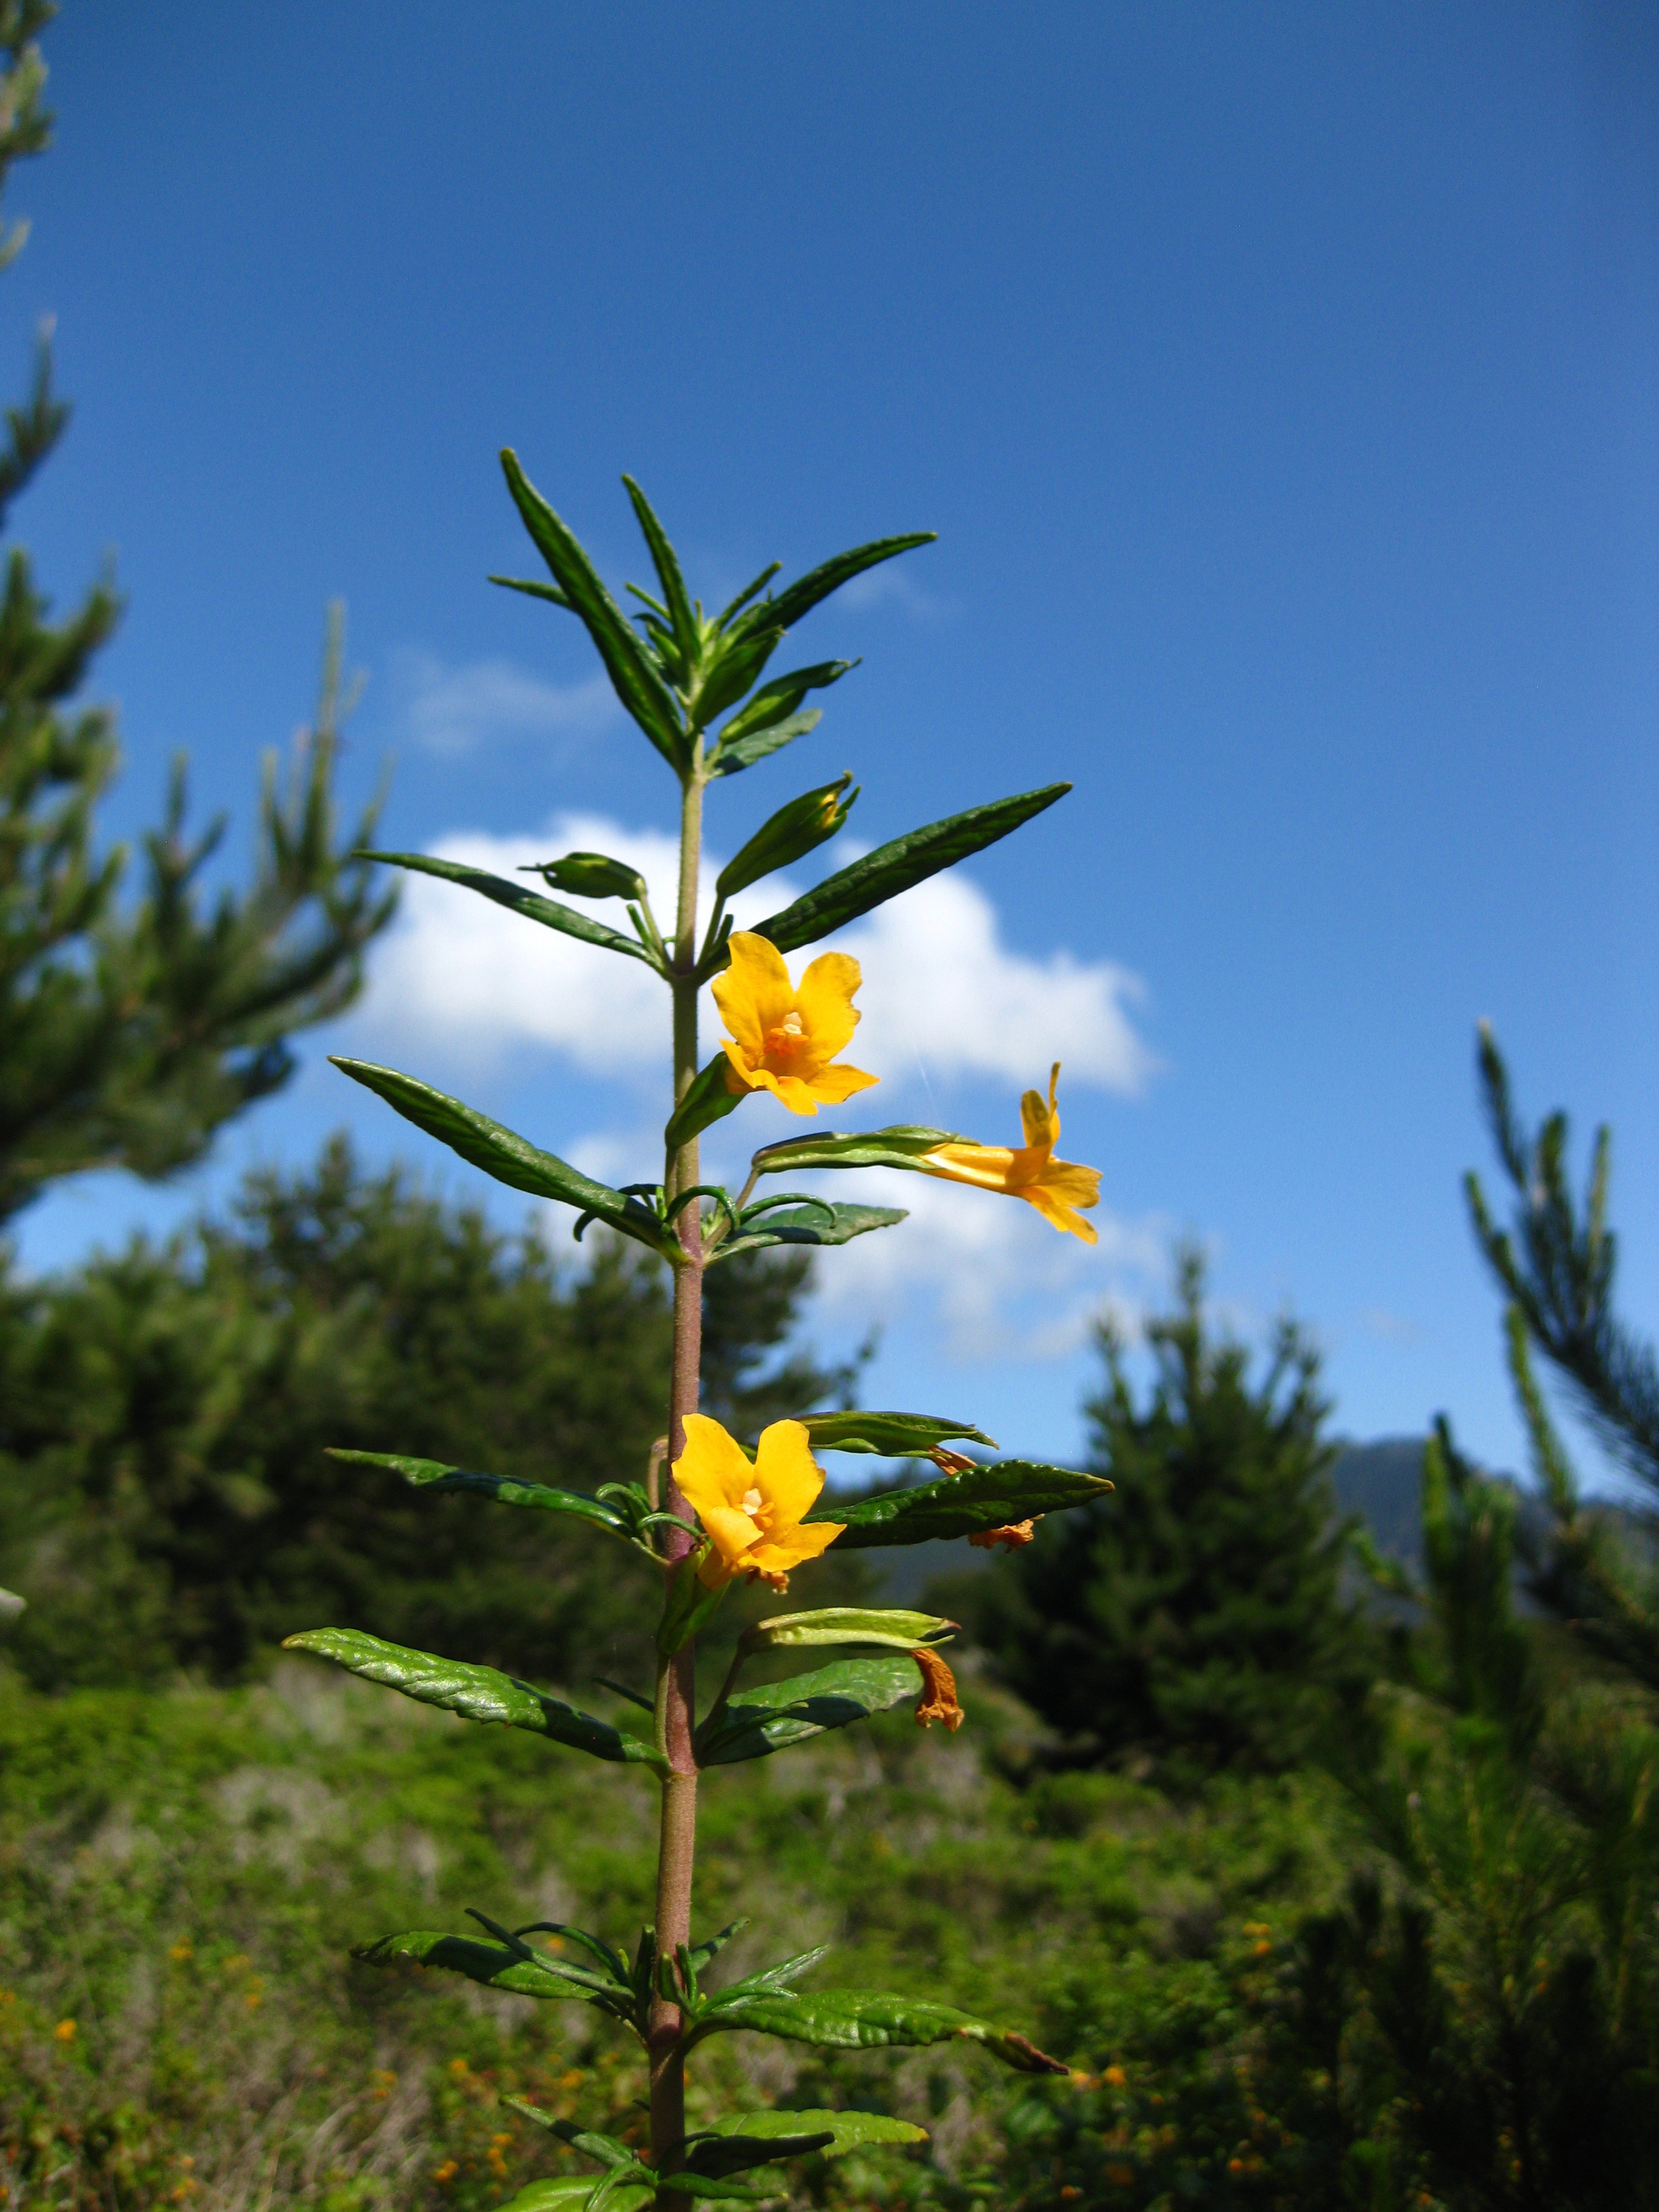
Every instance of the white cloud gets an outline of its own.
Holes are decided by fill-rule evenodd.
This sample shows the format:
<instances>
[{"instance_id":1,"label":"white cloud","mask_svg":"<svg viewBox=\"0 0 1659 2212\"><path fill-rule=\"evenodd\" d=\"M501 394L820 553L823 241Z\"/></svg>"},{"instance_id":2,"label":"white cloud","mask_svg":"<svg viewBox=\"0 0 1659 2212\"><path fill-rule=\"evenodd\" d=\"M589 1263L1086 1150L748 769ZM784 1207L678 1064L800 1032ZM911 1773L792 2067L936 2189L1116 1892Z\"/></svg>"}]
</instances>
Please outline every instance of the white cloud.
<instances>
[{"instance_id":1,"label":"white cloud","mask_svg":"<svg viewBox=\"0 0 1659 2212\"><path fill-rule=\"evenodd\" d=\"M575 685L562 686L548 683L504 659L492 658L452 667L427 653L405 648L393 658L393 684L401 697L403 717L416 744L442 757L459 759L495 738L587 735L620 711L606 678L602 673Z\"/></svg>"},{"instance_id":2,"label":"white cloud","mask_svg":"<svg viewBox=\"0 0 1659 2212\"><path fill-rule=\"evenodd\" d=\"M872 1231L830 1255L818 1273L820 1304L827 1316L858 1316L861 1325L922 1322L954 1364L1054 1360L1070 1355L1085 1341L1091 1325L1109 1306L1121 1324L1133 1330L1146 1291L1166 1273L1167 1224L1153 1218L1130 1224L1097 1209L1089 1216L1101 1239L1097 1249L1059 1233L1024 1203L917 1175L871 1170L858 1176L857 1202L903 1206L911 1218L893 1229ZM813 1178L829 1196L828 1178Z\"/></svg>"},{"instance_id":3,"label":"white cloud","mask_svg":"<svg viewBox=\"0 0 1659 2212\"><path fill-rule=\"evenodd\" d=\"M879 909L833 943L860 958L866 979L858 1001L865 1016L848 1057L876 1072L917 1070L922 1077L995 1076L1024 1087L1045 1085L1050 1061L1062 1060L1070 1079L1126 1095L1139 1095L1158 1063L1132 1028L1127 1009L1145 998L1140 979L1109 961L1080 963L1062 950L1036 959L1005 945L995 907L977 884L955 872L939 875Z\"/></svg>"},{"instance_id":4,"label":"white cloud","mask_svg":"<svg viewBox=\"0 0 1659 2212\"><path fill-rule=\"evenodd\" d=\"M997 911L982 890L958 875L942 875L918 886L833 941L860 959L866 978L859 1002L865 1016L848 1058L884 1077L889 1094L969 1077L994 1077L1019 1089L1044 1082L1051 1060L1063 1060L1070 1082L1134 1095L1158 1065L1132 1026L1127 1010L1143 996L1138 978L1109 961L1081 962L1062 951L1036 958L1004 945ZM664 1053L665 995L660 981L642 963L607 957L558 933L532 928L486 901L428 878L406 878L403 914L376 960L365 1018L375 1031L488 1055L526 1044L563 1053L587 1073L632 1074L659 1065ZM510 878L520 866L574 849L599 849L630 862L646 877L659 922L672 917L677 863L676 842L663 832L631 830L602 817L558 815L535 838L456 834L437 841L434 854ZM739 920L757 921L795 895L794 887L775 878L740 902ZM619 906L595 909L625 929Z\"/></svg>"},{"instance_id":5,"label":"white cloud","mask_svg":"<svg viewBox=\"0 0 1659 2212\"><path fill-rule=\"evenodd\" d=\"M667 996L662 981L645 963L605 954L556 931L534 927L483 898L431 878L410 874L404 878L402 910L375 963L363 1019L376 1035L441 1046L452 1055L495 1057L516 1046L534 1045L563 1054L588 1073L630 1075L667 1062ZM661 833L627 831L604 817L554 817L541 836L509 838L459 833L437 841L433 854L514 879L519 867L575 850L601 850L632 864L646 876L655 903L671 897L677 865L677 842ZM627 932L621 906L610 902L592 911Z\"/></svg>"}]
</instances>

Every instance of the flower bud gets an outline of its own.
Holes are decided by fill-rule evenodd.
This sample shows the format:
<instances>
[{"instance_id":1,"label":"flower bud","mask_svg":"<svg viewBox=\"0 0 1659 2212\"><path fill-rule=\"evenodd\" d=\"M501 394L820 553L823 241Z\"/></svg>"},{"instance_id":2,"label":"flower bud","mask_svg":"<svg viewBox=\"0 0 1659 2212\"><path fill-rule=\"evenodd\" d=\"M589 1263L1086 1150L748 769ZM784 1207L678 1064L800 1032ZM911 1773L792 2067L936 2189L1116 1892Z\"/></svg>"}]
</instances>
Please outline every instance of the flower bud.
<instances>
[{"instance_id":1,"label":"flower bud","mask_svg":"<svg viewBox=\"0 0 1659 2212\"><path fill-rule=\"evenodd\" d=\"M539 873L550 889L587 898L618 897L632 901L642 900L647 892L645 880L637 870L600 853L574 852L546 864L532 864L520 872Z\"/></svg>"},{"instance_id":2,"label":"flower bud","mask_svg":"<svg viewBox=\"0 0 1659 2212\"><path fill-rule=\"evenodd\" d=\"M763 877L788 866L836 834L843 824L858 794L857 786L842 798L852 779L849 771L830 784L805 794L782 807L760 828L717 878L716 891L722 899L728 898Z\"/></svg>"}]
</instances>

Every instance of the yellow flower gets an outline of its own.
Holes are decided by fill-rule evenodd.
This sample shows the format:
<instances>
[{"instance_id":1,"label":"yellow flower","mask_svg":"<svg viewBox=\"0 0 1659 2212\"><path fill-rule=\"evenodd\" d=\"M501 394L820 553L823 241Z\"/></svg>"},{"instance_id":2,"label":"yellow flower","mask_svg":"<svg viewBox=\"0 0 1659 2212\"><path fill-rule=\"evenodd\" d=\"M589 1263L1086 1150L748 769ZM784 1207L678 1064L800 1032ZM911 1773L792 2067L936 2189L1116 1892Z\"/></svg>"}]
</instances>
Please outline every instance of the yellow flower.
<instances>
[{"instance_id":1,"label":"yellow flower","mask_svg":"<svg viewBox=\"0 0 1659 2212\"><path fill-rule=\"evenodd\" d=\"M823 954L807 967L798 990L792 986L784 958L769 940L751 933L736 932L731 939L731 967L713 982L714 996L730 1034L722 1041L729 1064L727 1081L733 1092L768 1088L793 1113L816 1115L819 1102L839 1103L880 1079L851 1066L829 1064L850 1042L860 1017L850 1003L862 980L859 963L845 954Z\"/></svg>"},{"instance_id":2,"label":"yellow flower","mask_svg":"<svg viewBox=\"0 0 1659 2212\"><path fill-rule=\"evenodd\" d=\"M1033 1205L1058 1231L1076 1235L1090 1245L1098 1243L1097 1231L1074 1209L1095 1206L1099 1198L1100 1171L1052 1158L1060 1127L1055 1101L1060 1063L1054 1064L1047 1102L1036 1089L1024 1092L1020 1106L1026 1145L1017 1149L957 1142L940 1146L917 1162L923 1171L951 1180L1020 1197Z\"/></svg>"},{"instance_id":3,"label":"yellow flower","mask_svg":"<svg viewBox=\"0 0 1659 2212\"><path fill-rule=\"evenodd\" d=\"M715 1550L701 1571L701 1577L711 1589L742 1569L782 1590L790 1568L820 1554L842 1532L845 1524L799 1525L823 1487L823 1474L812 1459L805 1425L792 1419L774 1424L762 1432L754 1462L716 1420L694 1413L684 1418L685 1449L674 1465L674 1480L696 1510Z\"/></svg>"}]
</instances>

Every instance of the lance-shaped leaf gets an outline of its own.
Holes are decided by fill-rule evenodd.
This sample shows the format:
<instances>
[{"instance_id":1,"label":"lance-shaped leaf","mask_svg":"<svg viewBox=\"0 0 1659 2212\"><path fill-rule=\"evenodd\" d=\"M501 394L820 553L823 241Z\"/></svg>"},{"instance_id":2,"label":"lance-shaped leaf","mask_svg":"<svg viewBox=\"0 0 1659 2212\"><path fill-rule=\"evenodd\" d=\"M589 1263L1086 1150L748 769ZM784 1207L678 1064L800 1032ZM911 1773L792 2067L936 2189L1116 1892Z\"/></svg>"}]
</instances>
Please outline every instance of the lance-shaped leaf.
<instances>
[{"instance_id":1,"label":"lance-shaped leaf","mask_svg":"<svg viewBox=\"0 0 1659 2212\"><path fill-rule=\"evenodd\" d=\"M469 1492L506 1504L571 1516L624 1539L632 1534L629 1517L605 1500L543 1485L517 1481L424 1459L341 1448L329 1448L327 1456L343 1463L383 1468L398 1474L411 1486L439 1492Z\"/></svg>"},{"instance_id":2,"label":"lance-shaped leaf","mask_svg":"<svg viewBox=\"0 0 1659 2212\"><path fill-rule=\"evenodd\" d=\"M650 552L684 673L689 678L698 656L701 643L699 628L674 549L645 495L635 480L624 473L622 479Z\"/></svg>"},{"instance_id":3,"label":"lance-shaped leaf","mask_svg":"<svg viewBox=\"0 0 1659 2212\"><path fill-rule=\"evenodd\" d=\"M798 1416L808 1432L813 1450L828 1449L891 1458L927 1456L945 1441L953 1439L996 1449L995 1440L976 1427L942 1418L891 1412L848 1410Z\"/></svg>"},{"instance_id":4,"label":"lance-shaped leaf","mask_svg":"<svg viewBox=\"0 0 1659 2212\"><path fill-rule=\"evenodd\" d=\"M969 810L901 836L838 872L782 911L754 927L784 953L813 943L927 878L997 842L1065 795L1072 787L1063 782Z\"/></svg>"},{"instance_id":5,"label":"lance-shaped leaf","mask_svg":"<svg viewBox=\"0 0 1659 2212\"><path fill-rule=\"evenodd\" d=\"M903 1609L832 1607L766 1619L746 1628L738 1642L747 1653L777 1649L852 1644L873 1644L908 1651L946 1638L958 1629L959 1624L945 1618Z\"/></svg>"},{"instance_id":6,"label":"lance-shaped leaf","mask_svg":"<svg viewBox=\"0 0 1659 2212\"><path fill-rule=\"evenodd\" d=\"M708 2002L690 2041L717 2031L747 2029L830 2048L854 2049L929 2045L953 2039L978 2042L1018 2072L1065 2074L1066 2066L1038 2050L1026 2037L948 2006L882 1992L834 1990L805 1994L793 1992L726 1992Z\"/></svg>"},{"instance_id":7,"label":"lance-shaped leaf","mask_svg":"<svg viewBox=\"0 0 1659 2212\"><path fill-rule=\"evenodd\" d=\"M964 1141L956 1133L921 1125L897 1125L865 1133L816 1133L764 1147L752 1157L751 1167L757 1175L804 1171L815 1169L853 1169L878 1167L917 1170L927 1155L941 1146Z\"/></svg>"},{"instance_id":8,"label":"lance-shaped leaf","mask_svg":"<svg viewBox=\"0 0 1659 2212\"><path fill-rule=\"evenodd\" d=\"M540 580L520 579L492 573L485 580L492 584L542 599L573 612L576 611L574 603L566 593L556 586Z\"/></svg>"},{"instance_id":9,"label":"lance-shaped leaf","mask_svg":"<svg viewBox=\"0 0 1659 2212\"><path fill-rule=\"evenodd\" d=\"M356 1675L395 1689L416 1700L449 1710L479 1723L503 1724L540 1734L612 1763L641 1763L665 1771L665 1763L655 1750L636 1738L578 1711L520 1680L493 1669L398 1646L361 1632L330 1628L301 1633L285 1639L283 1649L307 1650L329 1659Z\"/></svg>"},{"instance_id":10,"label":"lance-shaped leaf","mask_svg":"<svg viewBox=\"0 0 1659 2212\"><path fill-rule=\"evenodd\" d=\"M897 1224L908 1217L905 1210L854 1205L833 1206L813 1204L783 1208L758 1216L750 1227L748 1217L739 1234L718 1246L710 1255L709 1265L743 1251L786 1244L814 1247L839 1246L874 1230Z\"/></svg>"},{"instance_id":11,"label":"lance-shaped leaf","mask_svg":"<svg viewBox=\"0 0 1659 2212\"><path fill-rule=\"evenodd\" d=\"M742 1689L723 1707L714 1707L696 1734L696 1750L700 1765L723 1764L763 1757L830 1729L839 1729L921 1693L921 1672L913 1659L895 1656L841 1662L783 1681Z\"/></svg>"},{"instance_id":12,"label":"lance-shaped leaf","mask_svg":"<svg viewBox=\"0 0 1659 2212\"><path fill-rule=\"evenodd\" d=\"M813 730L823 717L821 710L812 708L791 713L774 720L763 722L728 742L723 741L712 757L708 772L712 777L735 774Z\"/></svg>"},{"instance_id":13,"label":"lance-shaped leaf","mask_svg":"<svg viewBox=\"0 0 1659 2212\"><path fill-rule=\"evenodd\" d=\"M498 2212L585 2212L599 2179L591 2172L545 2179L532 2182L500 2208ZM655 2199L655 2179L635 2186L631 2191L612 2196L609 2212L635 2212Z\"/></svg>"},{"instance_id":14,"label":"lance-shaped leaf","mask_svg":"<svg viewBox=\"0 0 1659 2212\"><path fill-rule=\"evenodd\" d=\"M509 489L526 526L573 611L582 621L599 651L618 699L660 752L678 769L684 769L689 749L674 696L638 635L604 584L579 540L526 479L515 454L509 447L502 452L501 463Z\"/></svg>"},{"instance_id":15,"label":"lance-shaped leaf","mask_svg":"<svg viewBox=\"0 0 1659 2212\"><path fill-rule=\"evenodd\" d=\"M833 2130L803 2130L798 2127L791 2130L779 2130L760 2136L726 2130L711 2130L687 2138L666 2155L665 2161L665 2186L679 2172L720 2179L775 2164L784 2159L831 2150L836 2140Z\"/></svg>"},{"instance_id":16,"label":"lance-shaped leaf","mask_svg":"<svg viewBox=\"0 0 1659 2212\"><path fill-rule=\"evenodd\" d=\"M525 1947L458 1936L441 1931L416 1929L400 1932L353 1948L351 1955L362 1963L392 1968L407 1962L426 1968L455 1972L483 1986L543 2001L562 2000L591 2002L636 2028L638 2007L631 1991L617 1986L601 1976L538 1954L533 1959L524 1955Z\"/></svg>"},{"instance_id":17,"label":"lance-shaped leaf","mask_svg":"<svg viewBox=\"0 0 1659 2212\"><path fill-rule=\"evenodd\" d=\"M762 2142L799 2134L825 2133L832 2139L821 2151L825 2158L836 2158L855 2148L882 2145L913 2144L928 2140L926 2130L888 2115L870 2112L819 2110L793 2112L773 2109L725 2114L710 2122L710 2133Z\"/></svg>"},{"instance_id":18,"label":"lance-shaped leaf","mask_svg":"<svg viewBox=\"0 0 1659 2212\"><path fill-rule=\"evenodd\" d=\"M636 2161L636 2153L619 2140L595 2130L584 2130L570 2121L548 2113L526 2100L508 2095L500 2099L503 2106L518 2112L574 2148L605 2166L613 2168L631 2165Z\"/></svg>"},{"instance_id":19,"label":"lance-shaped leaf","mask_svg":"<svg viewBox=\"0 0 1659 2212\"><path fill-rule=\"evenodd\" d=\"M731 623L729 634L738 634L755 627L793 628L811 609L854 576L902 553L936 540L937 532L924 532L899 535L869 543L832 557L775 596L769 596Z\"/></svg>"},{"instance_id":20,"label":"lance-shaped leaf","mask_svg":"<svg viewBox=\"0 0 1659 2212\"><path fill-rule=\"evenodd\" d=\"M750 1990L767 1990L787 1989L814 1965L829 1954L830 1945L820 1945L732 1984L720 1994L722 1999Z\"/></svg>"},{"instance_id":21,"label":"lance-shaped leaf","mask_svg":"<svg viewBox=\"0 0 1659 2212\"><path fill-rule=\"evenodd\" d=\"M672 1154L703 1130L737 1109L747 1091L732 1089L726 1079L732 1065L724 1052L711 1059L693 1079L679 1104L664 1128L665 1148Z\"/></svg>"},{"instance_id":22,"label":"lance-shaped leaf","mask_svg":"<svg viewBox=\"0 0 1659 2212\"><path fill-rule=\"evenodd\" d=\"M831 1519L843 1525L844 1534L836 1540L838 1550L890 1547L969 1536L1049 1513L1090 1503L1112 1492L1111 1481L1091 1474L1021 1460L980 1466L914 1487L898 1488L856 1500L838 1499L805 1516L805 1522Z\"/></svg>"},{"instance_id":23,"label":"lance-shaped leaf","mask_svg":"<svg viewBox=\"0 0 1659 2212\"><path fill-rule=\"evenodd\" d=\"M678 1266L684 1257L672 1230L651 1210L604 1185L470 1107L403 1073L337 1055L331 1064L385 1099L396 1111L499 1182L536 1196L560 1200L601 1220Z\"/></svg>"},{"instance_id":24,"label":"lance-shaped leaf","mask_svg":"<svg viewBox=\"0 0 1659 2212\"><path fill-rule=\"evenodd\" d=\"M471 866L428 855L365 850L353 854L354 858L395 866L459 884L514 912L568 935L653 964L650 954L641 943L578 911L519 884Z\"/></svg>"},{"instance_id":25,"label":"lance-shaped leaf","mask_svg":"<svg viewBox=\"0 0 1659 2212\"><path fill-rule=\"evenodd\" d=\"M775 726L780 720L794 716L808 690L832 686L858 663L838 659L787 672L760 687L725 726L717 740L717 758L724 758L763 730Z\"/></svg>"}]
</instances>

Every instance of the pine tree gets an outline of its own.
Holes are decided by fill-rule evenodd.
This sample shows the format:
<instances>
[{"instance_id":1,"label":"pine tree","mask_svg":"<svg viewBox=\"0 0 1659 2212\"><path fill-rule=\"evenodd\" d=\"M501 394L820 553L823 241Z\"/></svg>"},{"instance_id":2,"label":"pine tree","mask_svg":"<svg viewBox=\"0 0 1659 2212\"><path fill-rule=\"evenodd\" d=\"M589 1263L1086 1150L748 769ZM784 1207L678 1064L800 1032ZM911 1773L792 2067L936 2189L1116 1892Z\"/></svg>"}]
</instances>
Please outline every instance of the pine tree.
<instances>
[{"instance_id":1,"label":"pine tree","mask_svg":"<svg viewBox=\"0 0 1659 2212\"><path fill-rule=\"evenodd\" d=\"M222 821L186 842L184 766L176 763L164 823L144 839L145 882L136 902L120 903L125 854L95 848L93 817L118 766L118 740L107 710L71 705L120 612L114 590L100 582L67 621L53 625L24 551L11 550L0 595L0 1220L17 1212L56 1178L90 1168L119 1166L153 1178L199 1158L220 1125L286 1082L295 1066L288 1036L343 1009L361 987L362 949L390 916L392 900L372 896L367 866L345 861L333 840L332 775L342 720L339 617L331 618L319 711L283 791L272 758L264 766L256 879L247 895L202 899L198 878L224 831ZM35 40L55 10L46 0L0 0L0 191L13 163L46 147L52 119L40 104L46 74ZM9 411L0 449L0 521L63 434L70 410L53 393L49 345L43 335L28 400ZM0 262L15 257L27 230L15 225L0 246ZM354 842L370 842L368 817Z\"/></svg>"},{"instance_id":2,"label":"pine tree","mask_svg":"<svg viewBox=\"0 0 1659 2212\"><path fill-rule=\"evenodd\" d=\"M1265 1375L1252 1386L1248 1348L1206 1329L1202 1260L1190 1249L1178 1255L1176 1309L1147 1330L1158 1373L1148 1404L1136 1407L1121 1342L1109 1326L1099 1332L1108 1388L1087 1407L1095 1437L1090 1467L1115 1481L1115 1496L1037 1530L1036 1540L993 1571L980 1611L981 1632L1005 1679L1083 1754L1112 1761L1141 1758L1174 1778L1228 1767L1279 1769L1304 1757L1336 1711L1356 1709L1370 1679L1364 1644L1340 1589L1346 1528L1336 1518L1327 1474L1334 1452L1322 1434L1328 1407L1317 1391L1318 1355L1293 1322L1279 1326Z\"/></svg>"},{"instance_id":3,"label":"pine tree","mask_svg":"<svg viewBox=\"0 0 1659 2212\"><path fill-rule=\"evenodd\" d=\"M1652 1501L1644 1516L1650 1537L1659 1526L1659 1368L1653 1346L1635 1335L1613 1309L1617 1241L1606 1219L1612 1144L1605 1125L1597 1133L1581 1216L1566 1177L1567 1116L1558 1110L1529 1137L1514 1110L1506 1067L1489 1027L1481 1025L1477 1059L1484 1102L1501 1164L1516 1197L1512 1228L1498 1228L1476 1175L1468 1174L1464 1185L1477 1241L1508 1301L1504 1321L1508 1364L1530 1444L1534 1473L1550 1515L1547 1537L1529 1546L1533 1594L1585 1642L1650 1688L1659 1688L1659 1579L1653 1571L1651 1543L1644 1555L1607 1514L1589 1507L1531 1364L1534 1348L1551 1364L1616 1466L1636 1479Z\"/></svg>"}]
</instances>

